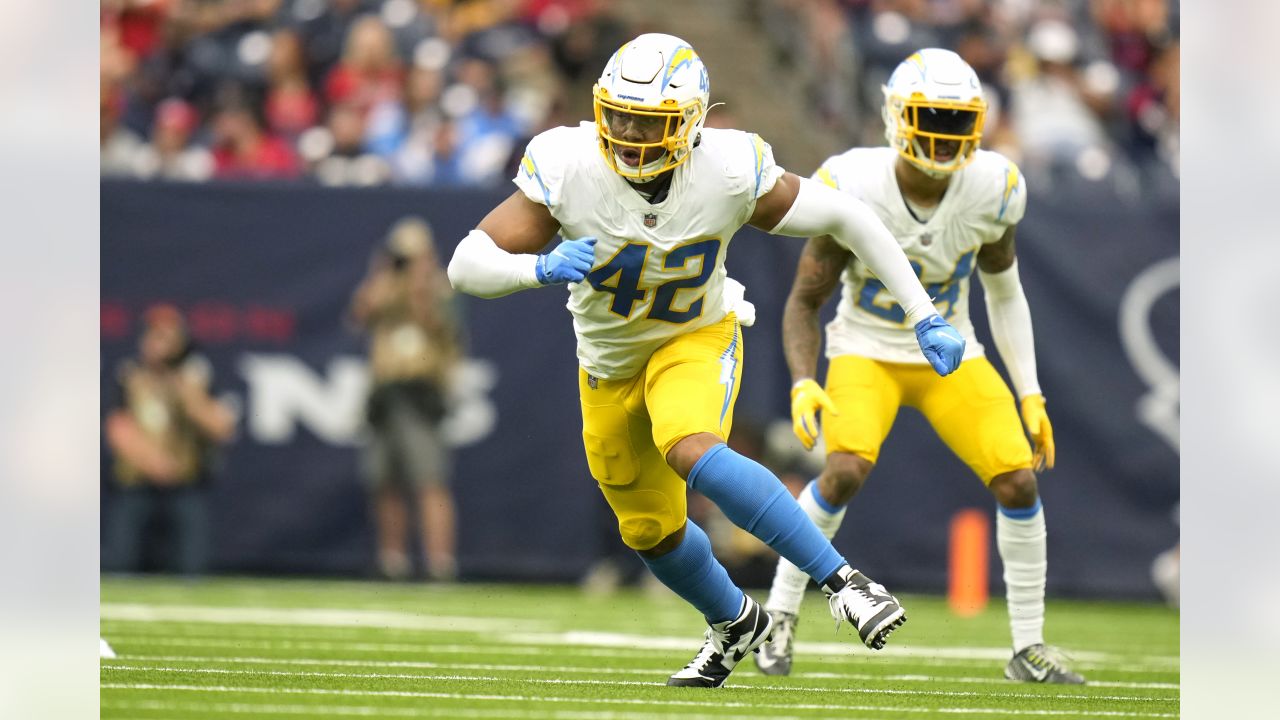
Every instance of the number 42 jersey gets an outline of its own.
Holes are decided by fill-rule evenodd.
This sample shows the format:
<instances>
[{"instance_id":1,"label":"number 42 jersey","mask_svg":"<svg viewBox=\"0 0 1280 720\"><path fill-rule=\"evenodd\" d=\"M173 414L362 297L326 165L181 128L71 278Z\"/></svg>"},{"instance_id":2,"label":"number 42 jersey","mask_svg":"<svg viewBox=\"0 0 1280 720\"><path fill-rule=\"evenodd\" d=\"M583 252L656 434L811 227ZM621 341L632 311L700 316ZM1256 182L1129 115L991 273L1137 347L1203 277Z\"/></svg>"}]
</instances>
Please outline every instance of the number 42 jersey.
<instances>
[{"instance_id":1,"label":"number 42 jersey","mask_svg":"<svg viewBox=\"0 0 1280 720\"><path fill-rule=\"evenodd\" d=\"M899 242L939 313L961 333L966 341L965 361L985 354L975 335L969 313L969 285L978 252L984 244L1000 241L1007 229L1022 219L1026 203L1025 183L1015 165L998 153L978 150L972 162L954 174L943 198L926 222L920 222L908 208L893 173L898 154L891 147L853 149L827 159L813 178L861 199L873 210ZM857 355L887 362L918 364L924 362L913 329L908 323L903 310L865 264L852 256L842 274L842 291L836 317L827 326L827 357Z\"/></svg>"},{"instance_id":2,"label":"number 42 jersey","mask_svg":"<svg viewBox=\"0 0 1280 720\"><path fill-rule=\"evenodd\" d=\"M530 141L514 182L530 200L547 206L565 238L596 237L593 268L583 282L570 284L567 306L573 316L579 362L584 371L603 379L623 379L640 373L653 352L671 338L721 321L728 312L744 309L743 287L728 276L723 263L731 237L753 214L757 198L770 191L784 171L774 163L770 147L756 135L734 130L704 128L687 161L676 168L666 198L652 205L605 163L594 123L585 122L576 127L560 127L543 132Z\"/></svg>"}]
</instances>

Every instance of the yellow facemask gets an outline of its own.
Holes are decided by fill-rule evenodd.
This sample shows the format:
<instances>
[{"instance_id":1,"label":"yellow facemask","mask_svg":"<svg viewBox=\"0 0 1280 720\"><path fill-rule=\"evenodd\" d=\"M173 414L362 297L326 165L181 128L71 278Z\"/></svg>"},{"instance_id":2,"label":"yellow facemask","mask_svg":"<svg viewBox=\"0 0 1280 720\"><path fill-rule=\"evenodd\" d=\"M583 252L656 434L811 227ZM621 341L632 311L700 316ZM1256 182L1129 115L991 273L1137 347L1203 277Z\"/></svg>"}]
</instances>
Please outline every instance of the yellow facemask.
<instances>
[{"instance_id":1,"label":"yellow facemask","mask_svg":"<svg viewBox=\"0 0 1280 720\"><path fill-rule=\"evenodd\" d=\"M594 116L600 141L600 149L606 161L615 172L630 180L650 179L678 166L687 160L694 140L690 135L705 110L697 98L681 104L672 99L666 99L658 106L644 105L611 97L609 91L598 84L593 89Z\"/></svg>"},{"instance_id":2,"label":"yellow facemask","mask_svg":"<svg viewBox=\"0 0 1280 720\"><path fill-rule=\"evenodd\" d=\"M901 156L916 166L931 173L952 173L962 168L972 160L975 151L980 145L987 107L986 101L979 99L964 101L928 100L918 93L909 98L888 97L885 110L886 122L893 122L894 132L892 144ZM939 159L940 151L945 157Z\"/></svg>"}]
</instances>

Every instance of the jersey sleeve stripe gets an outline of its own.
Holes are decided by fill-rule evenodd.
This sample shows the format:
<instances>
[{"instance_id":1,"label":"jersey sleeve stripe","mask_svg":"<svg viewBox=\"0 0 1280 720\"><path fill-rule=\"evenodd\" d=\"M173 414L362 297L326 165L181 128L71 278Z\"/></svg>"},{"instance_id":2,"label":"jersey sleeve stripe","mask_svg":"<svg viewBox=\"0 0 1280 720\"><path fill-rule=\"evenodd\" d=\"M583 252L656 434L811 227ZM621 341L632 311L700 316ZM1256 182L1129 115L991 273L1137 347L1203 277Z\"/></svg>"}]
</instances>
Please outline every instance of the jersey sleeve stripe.
<instances>
[{"instance_id":1,"label":"jersey sleeve stripe","mask_svg":"<svg viewBox=\"0 0 1280 720\"><path fill-rule=\"evenodd\" d=\"M754 194L758 196L759 192L759 188L763 171L764 161L764 141L758 134L752 134L754 156L755 182Z\"/></svg>"},{"instance_id":2,"label":"jersey sleeve stripe","mask_svg":"<svg viewBox=\"0 0 1280 720\"><path fill-rule=\"evenodd\" d=\"M816 174L818 180L834 189L839 189L838 181L834 176L828 167L825 164L819 168Z\"/></svg>"},{"instance_id":3,"label":"jersey sleeve stripe","mask_svg":"<svg viewBox=\"0 0 1280 720\"><path fill-rule=\"evenodd\" d=\"M1010 199L1017 190L1020 181L1018 168L1011 161L1007 166L1005 172L1005 185L1001 205L997 216L997 220L1002 219L1008 208Z\"/></svg>"},{"instance_id":4,"label":"jersey sleeve stripe","mask_svg":"<svg viewBox=\"0 0 1280 720\"><path fill-rule=\"evenodd\" d=\"M521 161L522 169L526 176L535 179L542 190L545 204L550 207L551 203L549 195L549 189L543 180L535 162L530 153L526 152Z\"/></svg>"}]
</instances>

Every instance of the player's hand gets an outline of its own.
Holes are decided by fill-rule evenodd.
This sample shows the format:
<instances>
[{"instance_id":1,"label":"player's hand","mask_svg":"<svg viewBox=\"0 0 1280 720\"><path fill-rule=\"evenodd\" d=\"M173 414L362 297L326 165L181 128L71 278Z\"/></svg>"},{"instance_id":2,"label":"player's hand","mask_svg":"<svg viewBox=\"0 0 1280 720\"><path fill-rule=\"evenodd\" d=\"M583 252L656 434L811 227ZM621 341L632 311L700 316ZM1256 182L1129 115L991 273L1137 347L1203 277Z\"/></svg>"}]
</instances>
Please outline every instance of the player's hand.
<instances>
[{"instance_id":1,"label":"player's hand","mask_svg":"<svg viewBox=\"0 0 1280 720\"><path fill-rule=\"evenodd\" d=\"M793 422L793 432L807 450L812 450L817 440L819 429L817 418L817 412L820 408L824 413L834 415L839 414L834 403L820 386L812 379L805 379L796 383L791 390L791 410Z\"/></svg>"},{"instance_id":2,"label":"player's hand","mask_svg":"<svg viewBox=\"0 0 1280 720\"><path fill-rule=\"evenodd\" d=\"M959 366L963 358L966 343L957 330L943 319L940 315L935 314L930 317L915 324L915 331L919 345L925 357L940 376L945 376L955 371Z\"/></svg>"},{"instance_id":3,"label":"player's hand","mask_svg":"<svg viewBox=\"0 0 1280 720\"><path fill-rule=\"evenodd\" d=\"M1037 471L1053 468L1055 463L1055 447L1052 427L1045 408L1045 398L1040 393L1027 396L1021 400L1021 415L1034 444L1033 468Z\"/></svg>"},{"instance_id":4,"label":"player's hand","mask_svg":"<svg viewBox=\"0 0 1280 720\"><path fill-rule=\"evenodd\" d=\"M584 237L576 240L564 240L549 254L539 256L536 266L536 275L539 282L545 285L582 281L591 268L594 260L594 248L596 237Z\"/></svg>"}]
</instances>

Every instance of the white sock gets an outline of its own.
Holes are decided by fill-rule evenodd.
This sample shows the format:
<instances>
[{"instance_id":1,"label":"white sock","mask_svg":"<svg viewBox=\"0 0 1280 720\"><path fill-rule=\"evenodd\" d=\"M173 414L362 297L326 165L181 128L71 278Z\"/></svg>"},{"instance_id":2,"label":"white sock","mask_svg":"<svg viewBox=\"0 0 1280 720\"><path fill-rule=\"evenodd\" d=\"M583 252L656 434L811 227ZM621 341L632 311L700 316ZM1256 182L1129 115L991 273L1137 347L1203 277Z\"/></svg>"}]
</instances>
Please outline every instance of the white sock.
<instances>
[{"instance_id":1,"label":"white sock","mask_svg":"<svg viewBox=\"0 0 1280 720\"><path fill-rule=\"evenodd\" d=\"M794 564L784 558L779 559L769 597L765 604L767 610L778 611L797 614L810 578ZM797 501L806 514L829 541L840 527L846 511L844 506L832 512L829 504L818 496L818 484L816 479L810 482L800 494Z\"/></svg>"},{"instance_id":2,"label":"white sock","mask_svg":"<svg viewBox=\"0 0 1280 720\"><path fill-rule=\"evenodd\" d=\"M1047 567L1047 551L1044 513L1038 498L1035 507L1024 509L1009 509L997 506L996 536L998 549L1003 565L1003 572L1014 653L1032 645L1043 643L1044 601Z\"/></svg>"}]
</instances>

